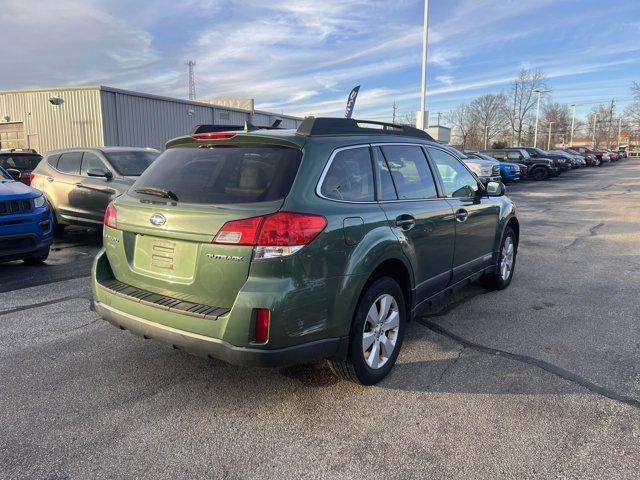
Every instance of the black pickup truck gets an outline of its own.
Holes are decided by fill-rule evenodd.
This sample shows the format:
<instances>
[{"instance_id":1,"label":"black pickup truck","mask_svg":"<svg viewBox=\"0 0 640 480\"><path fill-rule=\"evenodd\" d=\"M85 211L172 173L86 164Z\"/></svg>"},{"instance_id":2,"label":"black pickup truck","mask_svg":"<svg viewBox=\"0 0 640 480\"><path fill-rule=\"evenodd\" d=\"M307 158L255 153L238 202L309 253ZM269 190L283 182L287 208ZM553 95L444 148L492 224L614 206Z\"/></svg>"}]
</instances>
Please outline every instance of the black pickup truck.
<instances>
[{"instance_id":1,"label":"black pickup truck","mask_svg":"<svg viewBox=\"0 0 640 480\"><path fill-rule=\"evenodd\" d=\"M525 148L508 148L504 149L495 149L482 151L482 153L488 154L500 161L505 161L527 165L527 177L536 180L545 180L551 177L559 175L560 170L553 160L546 158L535 158L531 156Z\"/></svg>"}]
</instances>

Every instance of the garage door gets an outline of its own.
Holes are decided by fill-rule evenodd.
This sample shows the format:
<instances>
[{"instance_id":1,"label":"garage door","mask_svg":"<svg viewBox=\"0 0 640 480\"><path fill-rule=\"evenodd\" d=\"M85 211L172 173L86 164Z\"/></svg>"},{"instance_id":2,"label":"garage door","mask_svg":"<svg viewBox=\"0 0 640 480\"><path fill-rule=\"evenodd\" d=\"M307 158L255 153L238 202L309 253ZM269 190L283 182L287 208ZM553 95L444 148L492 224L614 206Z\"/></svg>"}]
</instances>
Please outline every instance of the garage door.
<instances>
[{"instance_id":1,"label":"garage door","mask_svg":"<svg viewBox=\"0 0 640 480\"><path fill-rule=\"evenodd\" d=\"M0 123L0 149L7 150L5 149L20 148L27 148L24 131L24 124L21 122L15 122L11 123Z\"/></svg>"}]
</instances>

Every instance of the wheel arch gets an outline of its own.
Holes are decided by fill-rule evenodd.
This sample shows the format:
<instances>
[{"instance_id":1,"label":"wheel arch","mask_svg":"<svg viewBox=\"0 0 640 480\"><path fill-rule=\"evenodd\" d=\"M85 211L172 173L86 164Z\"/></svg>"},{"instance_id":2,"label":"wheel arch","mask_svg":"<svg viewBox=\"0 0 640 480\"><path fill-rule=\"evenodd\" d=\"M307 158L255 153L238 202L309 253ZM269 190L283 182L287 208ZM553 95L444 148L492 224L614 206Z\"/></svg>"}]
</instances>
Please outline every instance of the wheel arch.
<instances>
[{"instance_id":1,"label":"wheel arch","mask_svg":"<svg viewBox=\"0 0 640 480\"><path fill-rule=\"evenodd\" d=\"M414 302L414 284L413 271L410 265L406 259L398 256L382 259L372 271L370 275L366 277L359 288L359 292L356 299L351 309L352 314L351 323L352 327L354 318L358 305L368 286L372 284L376 279L387 276L394 279L398 283L404 294L405 306L408 320L410 320Z\"/></svg>"}]
</instances>

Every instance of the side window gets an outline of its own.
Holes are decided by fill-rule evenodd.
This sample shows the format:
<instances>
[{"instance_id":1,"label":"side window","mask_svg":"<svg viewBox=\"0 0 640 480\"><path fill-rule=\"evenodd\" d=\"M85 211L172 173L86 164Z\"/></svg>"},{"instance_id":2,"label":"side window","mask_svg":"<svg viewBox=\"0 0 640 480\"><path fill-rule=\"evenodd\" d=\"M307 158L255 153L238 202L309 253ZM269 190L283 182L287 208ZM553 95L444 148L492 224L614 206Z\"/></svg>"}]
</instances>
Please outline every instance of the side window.
<instances>
[{"instance_id":1,"label":"side window","mask_svg":"<svg viewBox=\"0 0 640 480\"><path fill-rule=\"evenodd\" d=\"M521 158L521 157L520 153L516 152L508 152L507 158L513 160L520 160Z\"/></svg>"},{"instance_id":2,"label":"side window","mask_svg":"<svg viewBox=\"0 0 640 480\"><path fill-rule=\"evenodd\" d=\"M328 198L338 200L358 202L374 201L374 185L372 165L369 148L364 147L342 150L336 154L323 181L321 188L322 195Z\"/></svg>"},{"instance_id":3,"label":"side window","mask_svg":"<svg viewBox=\"0 0 640 480\"><path fill-rule=\"evenodd\" d=\"M82 152L69 152L61 155L60 159L58 161L57 169L62 172L77 175L79 174L82 155Z\"/></svg>"},{"instance_id":4,"label":"side window","mask_svg":"<svg viewBox=\"0 0 640 480\"><path fill-rule=\"evenodd\" d=\"M98 156L93 153L89 152L84 152L82 158L81 171L81 175L86 176L87 174L87 170L92 169L99 169L106 170L104 163L100 160Z\"/></svg>"},{"instance_id":5,"label":"side window","mask_svg":"<svg viewBox=\"0 0 640 480\"><path fill-rule=\"evenodd\" d=\"M421 147L417 146L393 145L381 146L381 148L392 176L399 199L426 199L437 198L437 191L434 179Z\"/></svg>"},{"instance_id":6,"label":"side window","mask_svg":"<svg viewBox=\"0 0 640 480\"><path fill-rule=\"evenodd\" d=\"M382 153L377 146L375 149L375 154L377 169L378 200L384 201L387 200L397 200L398 198L389 167Z\"/></svg>"},{"instance_id":7,"label":"side window","mask_svg":"<svg viewBox=\"0 0 640 480\"><path fill-rule=\"evenodd\" d=\"M55 155L52 155L47 157L47 163L51 166L55 168L57 168L58 161L61 155L59 154Z\"/></svg>"},{"instance_id":8,"label":"side window","mask_svg":"<svg viewBox=\"0 0 640 480\"><path fill-rule=\"evenodd\" d=\"M478 183L476 179L459 160L447 153L435 148L428 148L429 153L438 170L443 182L446 196L456 198L465 198L474 197L478 190Z\"/></svg>"}]
</instances>

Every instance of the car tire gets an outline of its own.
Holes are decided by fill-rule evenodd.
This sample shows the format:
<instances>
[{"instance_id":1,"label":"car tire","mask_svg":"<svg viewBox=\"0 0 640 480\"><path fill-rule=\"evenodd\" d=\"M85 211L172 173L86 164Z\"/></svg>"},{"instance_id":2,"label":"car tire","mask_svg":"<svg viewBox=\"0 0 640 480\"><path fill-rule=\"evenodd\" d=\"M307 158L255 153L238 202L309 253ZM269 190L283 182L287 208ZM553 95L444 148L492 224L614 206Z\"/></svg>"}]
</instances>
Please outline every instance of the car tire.
<instances>
[{"instance_id":1,"label":"car tire","mask_svg":"<svg viewBox=\"0 0 640 480\"><path fill-rule=\"evenodd\" d=\"M54 236L61 236L65 234L66 225L62 224L60 224L57 220L55 213L52 213L52 217L53 231Z\"/></svg>"},{"instance_id":2,"label":"car tire","mask_svg":"<svg viewBox=\"0 0 640 480\"><path fill-rule=\"evenodd\" d=\"M518 245L518 240L514 230L510 227L506 227L500 246L499 254L495 271L489 274L486 274L481 277L481 282L484 287L493 290L502 290L506 288L510 285L515 269Z\"/></svg>"},{"instance_id":3,"label":"car tire","mask_svg":"<svg viewBox=\"0 0 640 480\"><path fill-rule=\"evenodd\" d=\"M44 263L47 259L50 252L48 248L46 252L46 253L43 254L36 257L23 258L23 262L27 265L38 265Z\"/></svg>"},{"instance_id":4,"label":"car tire","mask_svg":"<svg viewBox=\"0 0 640 480\"><path fill-rule=\"evenodd\" d=\"M547 180L549 177L549 173L547 169L543 167L539 166L534 168L531 173L531 177L535 180L538 181Z\"/></svg>"},{"instance_id":5,"label":"car tire","mask_svg":"<svg viewBox=\"0 0 640 480\"><path fill-rule=\"evenodd\" d=\"M407 313L403 291L395 280L389 277L379 277L367 286L359 302L355 312L350 336L348 356L346 361L339 361L329 360L329 365L334 374L343 379L362 385L373 385L384 379L394 366L401 348L407 321Z\"/></svg>"}]
</instances>

